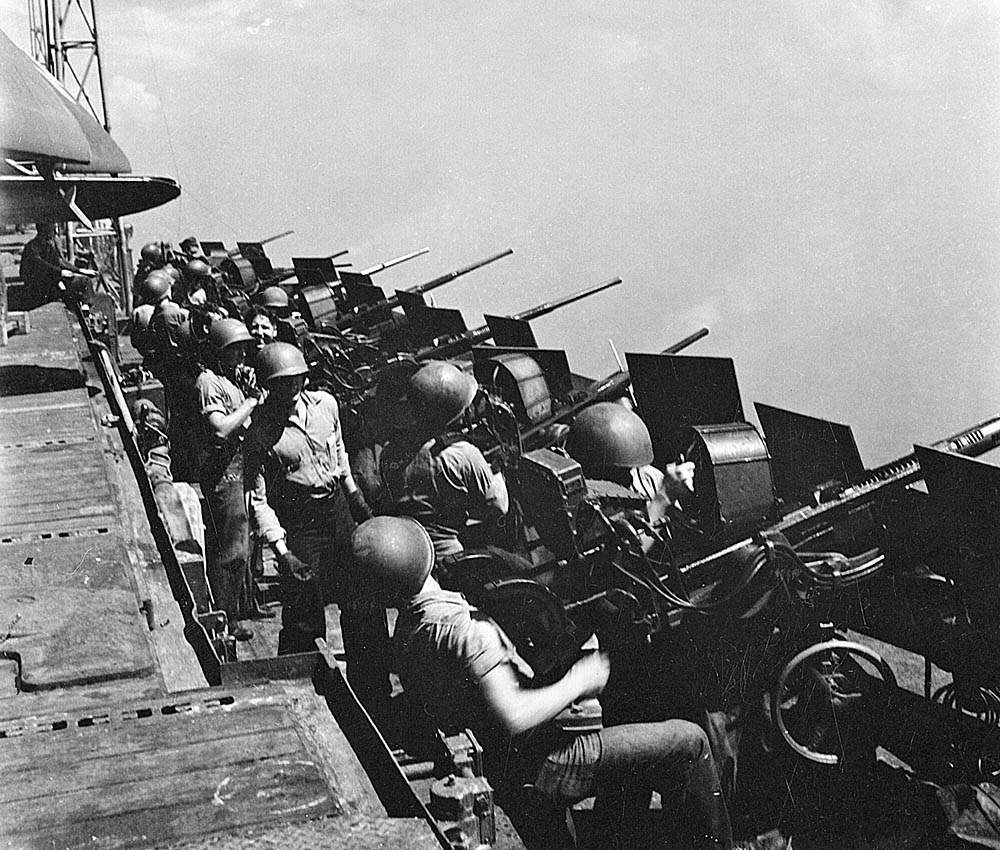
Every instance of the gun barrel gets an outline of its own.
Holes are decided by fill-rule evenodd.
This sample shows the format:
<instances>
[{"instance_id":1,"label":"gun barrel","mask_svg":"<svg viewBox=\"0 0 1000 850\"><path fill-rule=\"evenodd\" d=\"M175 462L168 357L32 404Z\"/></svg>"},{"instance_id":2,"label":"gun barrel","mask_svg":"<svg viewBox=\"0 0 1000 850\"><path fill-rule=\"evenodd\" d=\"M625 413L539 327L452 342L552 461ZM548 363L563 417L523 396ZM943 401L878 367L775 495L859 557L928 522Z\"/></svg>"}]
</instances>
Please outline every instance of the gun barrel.
<instances>
[{"instance_id":1,"label":"gun barrel","mask_svg":"<svg viewBox=\"0 0 1000 850\"><path fill-rule=\"evenodd\" d=\"M334 259L342 256L348 253L350 249L343 249L341 250L326 256L325 259Z\"/></svg>"},{"instance_id":2,"label":"gun barrel","mask_svg":"<svg viewBox=\"0 0 1000 850\"><path fill-rule=\"evenodd\" d=\"M274 235L258 241L260 245L268 244L269 243L293 234L295 230L288 230ZM241 249L238 248L227 251L227 256L232 257L236 257L241 255Z\"/></svg>"},{"instance_id":3,"label":"gun barrel","mask_svg":"<svg viewBox=\"0 0 1000 850\"><path fill-rule=\"evenodd\" d=\"M513 248L506 250L434 279L426 283L410 288L405 291L416 294L422 294L442 286L459 277L509 255L513 253ZM337 322L337 327L343 329L374 314L383 313L398 306L400 302L398 296L393 296L382 301L362 307L354 312L339 318Z\"/></svg>"},{"instance_id":4,"label":"gun barrel","mask_svg":"<svg viewBox=\"0 0 1000 850\"><path fill-rule=\"evenodd\" d=\"M709 328L703 327L697 331L665 349L660 354L676 354L703 338L709 334Z\"/></svg>"},{"instance_id":5,"label":"gun barrel","mask_svg":"<svg viewBox=\"0 0 1000 850\"><path fill-rule=\"evenodd\" d=\"M260 240L260 244L267 244L290 235L294 234L295 230L287 230L264 239Z\"/></svg>"},{"instance_id":6,"label":"gun barrel","mask_svg":"<svg viewBox=\"0 0 1000 850\"><path fill-rule=\"evenodd\" d=\"M487 323L455 336L442 339L432 345L418 351L415 355L417 360L446 357L470 348L492 337L492 331ZM620 283L619 277L568 295L553 302L546 302L516 314L510 317L519 320L527 320L546 314L576 301Z\"/></svg>"},{"instance_id":7,"label":"gun barrel","mask_svg":"<svg viewBox=\"0 0 1000 850\"><path fill-rule=\"evenodd\" d=\"M512 254L514 249L510 248L452 272L445 274L426 283L411 288L406 291L418 294L422 294L437 288L457 278Z\"/></svg>"},{"instance_id":8,"label":"gun barrel","mask_svg":"<svg viewBox=\"0 0 1000 850\"><path fill-rule=\"evenodd\" d=\"M628 371L620 370L590 385L581 400L555 412L546 419L533 425L522 433L522 441L526 443L532 437L554 424L577 413L583 408L596 402L617 397L629 386L630 378ZM672 354L678 353L709 334L709 329L704 327L668 347L661 353Z\"/></svg>"},{"instance_id":9,"label":"gun barrel","mask_svg":"<svg viewBox=\"0 0 1000 850\"><path fill-rule=\"evenodd\" d=\"M293 268L275 269L274 274L258 282L258 287L266 287L276 285L297 275L297 270Z\"/></svg>"},{"instance_id":10,"label":"gun barrel","mask_svg":"<svg viewBox=\"0 0 1000 850\"><path fill-rule=\"evenodd\" d=\"M996 417L978 424L946 439L933 444L933 448L956 453L972 457L976 457L1000 445L1000 417Z\"/></svg>"},{"instance_id":11,"label":"gun barrel","mask_svg":"<svg viewBox=\"0 0 1000 850\"><path fill-rule=\"evenodd\" d=\"M393 259L362 270L360 274L367 275L371 275L400 264L427 253L431 250L427 247L423 248Z\"/></svg>"},{"instance_id":12,"label":"gun barrel","mask_svg":"<svg viewBox=\"0 0 1000 850\"><path fill-rule=\"evenodd\" d=\"M540 317L577 301L623 283L621 277L617 277L550 302L546 302L529 309L513 315L511 318L519 320L528 320Z\"/></svg>"}]
</instances>

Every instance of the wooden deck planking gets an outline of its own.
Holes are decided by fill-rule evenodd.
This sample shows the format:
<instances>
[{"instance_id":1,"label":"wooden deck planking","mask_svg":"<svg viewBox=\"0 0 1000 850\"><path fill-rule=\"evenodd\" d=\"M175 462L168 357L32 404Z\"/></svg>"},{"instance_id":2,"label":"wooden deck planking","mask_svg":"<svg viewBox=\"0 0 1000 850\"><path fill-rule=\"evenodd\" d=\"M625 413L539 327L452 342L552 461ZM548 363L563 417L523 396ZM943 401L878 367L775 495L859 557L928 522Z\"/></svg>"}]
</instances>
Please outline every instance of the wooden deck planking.
<instances>
[{"instance_id":1,"label":"wooden deck planking","mask_svg":"<svg viewBox=\"0 0 1000 850\"><path fill-rule=\"evenodd\" d=\"M21 840L31 837L35 847L38 837L57 838L57 847L72 847L88 842L89 846L140 847L179 837L198 835L259 823L336 814L340 809L313 760L280 758L248 761L242 764L193 770L183 774L118 786L110 796L100 788L68 794L44 807L25 806L19 802L0 805L0 825L0 834Z\"/></svg>"},{"instance_id":2,"label":"wooden deck planking","mask_svg":"<svg viewBox=\"0 0 1000 850\"><path fill-rule=\"evenodd\" d=\"M294 728L278 728L238 735L227 735L214 740L188 742L127 753L107 753L101 756L86 756L72 763L60 758L24 766L19 770L17 784L0 786L0 805L19 801L24 806L39 805L39 800L58 799L75 794L98 791L103 795L120 795L119 785L164 780L177 776L178 781L196 766L222 769L265 759L289 758L301 755L302 741Z\"/></svg>"},{"instance_id":3,"label":"wooden deck planking","mask_svg":"<svg viewBox=\"0 0 1000 850\"><path fill-rule=\"evenodd\" d=\"M273 733L292 728L295 723L280 706L262 706L253 711L242 710L232 711L221 710L173 715L166 720L160 714L121 721L121 707L105 708L83 716L112 716L109 722L85 727L30 734L0 741L0 761L5 773L30 769L39 758L44 757L47 765L67 768L86 759L102 759L118 756L137 756L147 752L155 752L160 746L174 746L181 743L205 744L234 737ZM56 719L76 725L79 717L54 715ZM140 704L136 708L148 708Z\"/></svg>"},{"instance_id":4,"label":"wooden deck planking","mask_svg":"<svg viewBox=\"0 0 1000 850\"><path fill-rule=\"evenodd\" d=\"M307 682L237 690L211 689L164 699L91 709L83 715L59 714L37 719L41 725L64 722L70 727L0 739L0 768L7 780L0 792L0 834L13 847L146 847L201 837L241 834L250 827L276 834L287 824L306 821L347 848L359 817L384 819L386 815L324 702ZM422 844L429 831L419 822L405 821L397 832ZM79 720L96 725L78 727Z\"/></svg>"}]
</instances>

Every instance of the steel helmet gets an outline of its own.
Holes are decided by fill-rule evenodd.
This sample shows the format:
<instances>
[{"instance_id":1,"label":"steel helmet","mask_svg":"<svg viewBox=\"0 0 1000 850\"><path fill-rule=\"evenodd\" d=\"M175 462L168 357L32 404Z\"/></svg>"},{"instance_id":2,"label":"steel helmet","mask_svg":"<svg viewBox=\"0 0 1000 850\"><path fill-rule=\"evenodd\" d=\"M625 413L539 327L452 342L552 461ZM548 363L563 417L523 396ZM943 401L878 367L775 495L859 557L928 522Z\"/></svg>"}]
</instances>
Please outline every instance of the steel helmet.
<instances>
[{"instance_id":1,"label":"steel helmet","mask_svg":"<svg viewBox=\"0 0 1000 850\"><path fill-rule=\"evenodd\" d=\"M190 247L200 247L200 244L198 240L195 236L188 236L181 240L179 244L182 249L186 249Z\"/></svg>"},{"instance_id":2,"label":"steel helmet","mask_svg":"<svg viewBox=\"0 0 1000 850\"><path fill-rule=\"evenodd\" d=\"M184 277L194 280L204 277L211 277L211 267L204 260L198 259L192 259L187 262L184 267L183 272Z\"/></svg>"},{"instance_id":3,"label":"steel helmet","mask_svg":"<svg viewBox=\"0 0 1000 850\"><path fill-rule=\"evenodd\" d=\"M435 563L434 547L428 533L416 520L407 517L377 516L360 524L354 531L351 538L352 552L361 575L372 578L386 589L411 596L419 591Z\"/></svg>"},{"instance_id":4,"label":"steel helmet","mask_svg":"<svg viewBox=\"0 0 1000 850\"><path fill-rule=\"evenodd\" d=\"M246 326L242 321L232 318L224 318L213 321L209 330L209 343L219 350L228 346L240 343L253 342L252 338Z\"/></svg>"},{"instance_id":5,"label":"steel helmet","mask_svg":"<svg viewBox=\"0 0 1000 850\"><path fill-rule=\"evenodd\" d=\"M173 283L172 279L169 274L160 270L153 270L140 281L136 288L135 295L138 304L156 304L169 296Z\"/></svg>"},{"instance_id":6,"label":"steel helmet","mask_svg":"<svg viewBox=\"0 0 1000 850\"><path fill-rule=\"evenodd\" d=\"M256 300L260 306L270 309L283 309L289 307L289 298L287 292L281 287L276 285L267 287L260 292Z\"/></svg>"},{"instance_id":7,"label":"steel helmet","mask_svg":"<svg viewBox=\"0 0 1000 850\"><path fill-rule=\"evenodd\" d=\"M447 425L459 418L475 398L478 388L478 382L473 377L463 372L451 363L438 361L432 361L421 367L410 379L408 387L408 398L413 405L415 414L426 424L441 426Z\"/></svg>"},{"instance_id":8,"label":"steel helmet","mask_svg":"<svg viewBox=\"0 0 1000 850\"><path fill-rule=\"evenodd\" d=\"M163 261L163 251L160 243L148 243L142 247L140 253L141 259L147 263L158 263Z\"/></svg>"},{"instance_id":9,"label":"steel helmet","mask_svg":"<svg viewBox=\"0 0 1000 850\"><path fill-rule=\"evenodd\" d=\"M610 467L623 469L644 466L653 462L654 455L650 434L643 420L635 413L619 404L611 402L601 402L586 407L575 419L568 435L566 449L570 456L582 465L585 476L592 470Z\"/></svg>"},{"instance_id":10,"label":"steel helmet","mask_svg":"<svg viewBox=\"0 0 1000 850\"><path fill-rule=\"evenodd\" d=\"M258 385L263 386L275 378L308 374L308 368L303 355L301 351L293 345L285 342L274 342L265 346L256 354L255 369Z\"/></svg>"}]
</instances>

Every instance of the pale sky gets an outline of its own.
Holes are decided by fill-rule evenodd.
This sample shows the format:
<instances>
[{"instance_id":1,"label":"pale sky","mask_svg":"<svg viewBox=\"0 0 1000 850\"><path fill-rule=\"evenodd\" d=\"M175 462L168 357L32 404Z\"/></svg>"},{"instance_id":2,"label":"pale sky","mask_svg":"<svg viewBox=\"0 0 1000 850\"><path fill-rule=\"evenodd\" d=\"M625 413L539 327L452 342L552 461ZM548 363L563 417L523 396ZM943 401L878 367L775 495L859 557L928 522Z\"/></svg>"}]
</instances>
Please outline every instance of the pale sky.
<instances>
[{"instance_id":1,"label":"pale sky","mask_svg":"<svg viewBox=\"0 0 1000 850\"><path fill-rule=\"evenodd\" d=\"M510 246L516 254L437 292L438 305L463 309L471 326L487 311L506 314L620 274L625 285L534 323L541 345L566 348L574 369L599 377L616 369L608 339L623 351L656 351L706 324L712 334L689 352L734 358L747 410L755 400L853 424L865 461L874 465L1000 412L1000 225L1000 7L996 2L833 0L565 2L346 2L334 0L215 0L207 2L96 0L113 133L137 172L171 176L183 185L180 201L133 218L135 249L153 238L255 239L294 228L295 234L268 247L275 262L347 248L360 268L428 245L430 254L376 278L390 288L416 284ZM0 0L0 27L21 46L27 43L27 2Z\"/></svg>"}]
</instances>

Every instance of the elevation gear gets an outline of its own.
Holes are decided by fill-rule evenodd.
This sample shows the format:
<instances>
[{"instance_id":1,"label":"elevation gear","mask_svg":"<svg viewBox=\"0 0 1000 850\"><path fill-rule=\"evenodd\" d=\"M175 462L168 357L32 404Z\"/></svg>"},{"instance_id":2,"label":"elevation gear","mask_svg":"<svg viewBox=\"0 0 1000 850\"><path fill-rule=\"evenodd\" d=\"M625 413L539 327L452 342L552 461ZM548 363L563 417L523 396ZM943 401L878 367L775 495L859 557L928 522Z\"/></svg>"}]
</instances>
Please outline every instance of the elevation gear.
<instances>
[{"instance_id":1,"label":"elevation gear","mask_svg":"<svg viewBox=\"0 0 1000 850\"><path fill-rule=\"evenodd\" d=\"M595 469L610 468L628 469L652 464L654 457L653 447L647 426L638 415L619 404L611 402L600 402L585 408L576 418L567 437L566 450L570 456L581 464L585 476L590 476Z\"/></svg>"},{"instance_id":2,"label":"elevation gear","mask_svg":"<svg viewBox=\"0 0 1000 850\"><path fill-rule=\"evenodd\" d=\"M354 530L351 540L352 552L361 574L372 577L389 591L396 591L408 596L419 591L435 562L434 548L428 532L415 520L409 517L377 516L362 523Z\"/></svg>"},{"instance_id":3,"label":"elevation gear","mask_svg":"<svg viewBox=\"0 0 1000 850\"><path fill-rule=\"evenodd\" d=\"M135 299L138 304L150 304L155 305L169 296L173 283L172 279L169 274L161 270L153 270L136 286Z\"/></svg>"},{"instance_id":4,"label":"elevation gear","mask_svg":"<svg viewBox=\"0 0 1000 850\"><path fill-rule=\"evenodd\" d=\"M432 361L420 368L409 380L408 396L417 418L422 424L443 427L457 420L471 404L478 390L478 382L449 362Z\"/></svg>"},{"instance_id":5,"label":"elevation gear","mask_svg":"<svg viewBox=\"0 0 1000 850\"><path fill-rule=\"evenodd\" d=\"M289 305L289 298L287 292L279 286L269 286L262 290L256 299L258 304L263 307L269 309L286 309Z\"/></svg>"},{"instance_id":6,"label":"elevation gear","mask_svg":"<svg viewBox=\"0 0 1000 850\"><path fill-rule=\"evenodd\" d=\"M257 354L255 362L255 368L258 386L266 386L272 379L308 374L308 367L301 351L293 345L283 342L274 342L263 347Z\"/></svg>"},{"instance_id":7,"label":"elevation gear","mask_svg":"<svg viewBox=\"0 0 1000 850\"><path fill-rule=\"evenodd\" d=\"M245 324L241 320L230 318L224 318L213 321L209 331L209 341L218 351L233 344L252 342L253 340Z\"/></svg>"}]
</instances>

